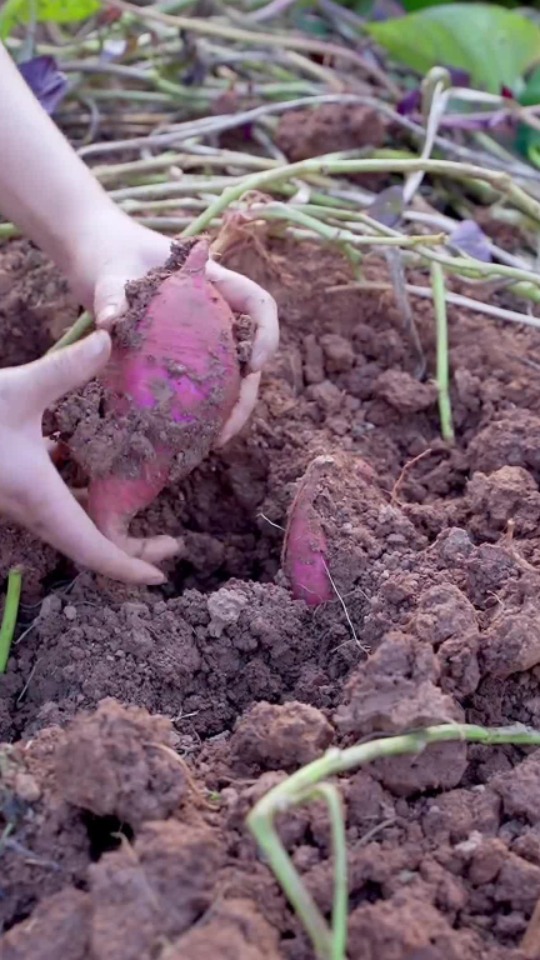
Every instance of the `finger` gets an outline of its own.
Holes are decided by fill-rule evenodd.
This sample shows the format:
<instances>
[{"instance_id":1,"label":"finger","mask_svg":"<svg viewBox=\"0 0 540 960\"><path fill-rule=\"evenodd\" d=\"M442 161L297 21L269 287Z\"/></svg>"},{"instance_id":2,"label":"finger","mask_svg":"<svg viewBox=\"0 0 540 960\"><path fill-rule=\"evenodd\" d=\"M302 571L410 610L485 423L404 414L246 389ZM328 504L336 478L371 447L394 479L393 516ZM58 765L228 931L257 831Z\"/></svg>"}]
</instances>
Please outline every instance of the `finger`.
<instances>
[{"instance_id":1,"label":"finger","mask_svg":"<svg viewBox=\"0 0 540 960\"><path fill-rule=\"evenodd\" d=\"M72 496L44 452L43 461L36 465L39 469L40 484L38 493L26 498L26 502L16 518L35 534L79 565L124 583L154 585L164 583L166 579L162 572L144 560L129 556L98 531L80 504Z\"/></svg>"},{"instance_id":2,"label":"finger","mask_svg":"<svg viewBox=\"0 0 540 960\"><path fill-rule=\"evenodd\" d=\"M76 501L84 508L85 512L87 512L88 500L88 488L84 487L68 487L69 491Z\"/></svg>"},{"instance_id":3,"label":"finger","mask_svg":"<svg viewBox=\"0 0 540 960\"><path fill-rule=\"evenodd\" d=\"M32 363L20 368L20 377L24 384L23 396L19 399L19 415L22 407L26 414L38 412L53 404L67 393L80 387L96 376L106 363L110 355L111 343L109 335L104 330L92 334L78 343L47 355Z\"/></svg>"},{"instance_id":4,"label":"finger","mask_svg":"<svg viewBox=\"0 0 540 960\"><path fill-rule=\"evenodd\" d=\"M224 445L236 434L241 430L248 420L256 404L261 375L260 373L252 373L243 378L241 385L239 398L228 420L223 429L216 446L220 447Z\"/></svg>"},{"instance_id":5,"label":"finger","mask_svg":"<svg viewBox=\"0 0 540 960\"><path fill-rule=\"evenodd\" d=\"M149 563L160 563L179 554L183 546L182 541L166 535L160 535L148 538L138 538L127 536L119 536L113 540L120 549L130 556L136 557Z\"/></svg>"},{"instance_id":6,"label":"finger","mask_svg":"<svg viewBox=\"0 0 540 960\"><path fill-rule=\"evenodd\" d=\"M208 260L205 276L216 286L233 311L245 313L251 317L256 324L257 330L254 341L250 365L253 372L259 372L276 352L279 344L279 326L277 305L273 297L256 283L243 275L228 270L214 261Z\"/></svg>"},{"instance_id":7,"label":"finger","mask_svg":"<svg viewBox=\"0 0 540 960\"><path fill-rule=\"evenodd\" d=\"M125 295L125 288L126 278L108 276L106 281L99 284L96 289L94 300L94 311L96 328L110 331L118 320L124 315L127 309L127 301Z\"/></svg>"}]
</instances>

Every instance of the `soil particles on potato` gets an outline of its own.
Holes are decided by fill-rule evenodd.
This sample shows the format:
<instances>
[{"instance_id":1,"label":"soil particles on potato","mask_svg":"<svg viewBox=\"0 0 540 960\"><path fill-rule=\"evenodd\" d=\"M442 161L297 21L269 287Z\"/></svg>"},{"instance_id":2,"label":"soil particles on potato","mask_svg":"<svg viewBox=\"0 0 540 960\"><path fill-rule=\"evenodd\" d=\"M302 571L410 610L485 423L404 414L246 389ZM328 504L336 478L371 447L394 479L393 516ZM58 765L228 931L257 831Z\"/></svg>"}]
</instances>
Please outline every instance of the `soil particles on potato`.
<instances>
[{"instance_id":1,"label":"soil particles on potato","mask_svg":"<svg viewBox=\"0 0 540 960\"><path fill-rule=\"evenodd\" d=\"M429 378L416 380L418 357L390 290L355 290L350 268L339 252L270 236L239 236L225 263L265 286L278 300L282 329L281 349L264 376L257 412L244 434L181 481L174 481L136 522L134 534L164 533L184 539L183 557L169 561L167 587L135 590L74 570L52 550L4 524L1 533L1 571L22 563L24 580L19 636L0 684L0 906L1 960L314 960L313 948L245 827L246 814L271 787L327 749L430 724L464 720L485 725L526 724L540 729L540 336L533 330L505 325L450 307L451 396L456 442L451 448L440 440L434 372L435 337L432 304L415 302L415 316ZM350 960L532 960L540 955L540 751L444 743L417 756L387 759L339 778L347 818ZM1 320L5 363L25 361L47 348L52 314L68 319L73 306L52 268L27 244L15 240L0 255ZM292 598L280 563L288 511L309 463L323 454L335 463L317 497L337 596L315 610ZM279 815L278 831L306 886L327 918L333 906L333 867L329 818L325 806L315 803ZM389 284L385 261L367 260L367 278Z\"/></svg>"}]
</instances>

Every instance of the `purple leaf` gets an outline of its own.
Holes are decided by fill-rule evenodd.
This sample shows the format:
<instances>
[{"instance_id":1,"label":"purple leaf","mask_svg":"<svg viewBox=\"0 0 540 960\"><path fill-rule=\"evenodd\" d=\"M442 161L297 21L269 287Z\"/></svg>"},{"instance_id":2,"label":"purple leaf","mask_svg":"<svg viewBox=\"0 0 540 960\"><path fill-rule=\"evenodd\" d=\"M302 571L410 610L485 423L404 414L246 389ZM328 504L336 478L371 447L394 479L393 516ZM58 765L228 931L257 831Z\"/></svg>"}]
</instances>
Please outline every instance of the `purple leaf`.
<instances>
[{"instance_id":1,"label":"purple leaf","mask_svg":"<svg viewBox=\"0 0 540 960\"><path fill-rule=\"evenodd\" d=\"M422 98L421 88L419 87L406 93L398 103L396 109L400 115L405 116L419 112L421 108ZM470 87L471 78L469 73L464 70L450 67L445 67L450 77L452 87Z\"/></svg>"},{"instance_id":2,"label":"purple leaf","mask_svg":"<svg viewBox=\"0 0 540 960\"><path fill-rule=\"evenodd\" d=\"M405 116L418 112L421 107L421 100L422 100L420 88L417 88L410 91L404 95L397 105L396 109L398 114Z\"/></svg>"},{"instance_id":3,"label":"purple leaf","mask_svg":"<svg viewBox=\"0 0 540 960\"><path fill-rule=\"evenodd\" d=\"M450 243L460 251L476 259L487 263L492 261L492 258L489 239L476 222L472 220L464 220L453 230L449 236Z\"/></svg>"},{"instance_id":4,"label":"purple leaf","mask_svg":"<svg viewBox=\"0 0 540 960\"><path fill-rule=\"evenodd\" d=\"M467 71L458 68L446 67L450 76L451 83L453 87L470 87L471 77Z\"/></svg>"},{"instance_id":5,"label":"purple leaf","mask_svg":"<svg viewBox=\"0 0 540 960\"><path fill-rule=\"evenodd\" d=\"M34 94L48 114L52 115L66 94L68 85L67 78L59 69L56 60L50 56L39 56L18 65L21 74Z\"/></svg>"}]
</instances>

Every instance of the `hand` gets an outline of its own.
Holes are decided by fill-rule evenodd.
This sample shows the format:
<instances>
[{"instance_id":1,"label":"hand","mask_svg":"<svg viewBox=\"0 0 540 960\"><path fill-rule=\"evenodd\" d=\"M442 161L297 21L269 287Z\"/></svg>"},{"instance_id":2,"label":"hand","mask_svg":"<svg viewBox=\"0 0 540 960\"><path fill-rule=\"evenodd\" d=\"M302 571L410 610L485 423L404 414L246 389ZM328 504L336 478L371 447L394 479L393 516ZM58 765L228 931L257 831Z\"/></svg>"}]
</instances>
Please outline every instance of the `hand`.
<instances>
[{"instance_id":1,"label":"hand","mask_svg":"<svg viewBox=\"0 0 540 960\"><path fill-rule=\"evenodd\" d=\"M165 576L152 564L128 555L101 534L67 488L51 461L42 433L43 411L67 393L80 387L99 373L109 358L111 343L109 335L102 331L93 334L81 342L26 365L0 370L0 475L0 514L20 524L79 564L107 576L127 583L155 585L165 582Z\"/></svg>"},{"instance_id":2,"label":"hand","mask_svg":"<svg viewBox=\"0 0 540 960\"><path fill-rule=\"evenodd\" d=\"M93 235L86 244L82 244L71 273L72 286L83 304L95 313L97 327L109 330L126 309L124 290L126 282L143 276L151 269L163 265L170 255L170 240L158 233L141 226L125 215L117 212L100 225L99 240ZM262 369L276 351L279 340L277 308L273 297L254 282L240 274L230 271L214 261L208 261L207 277L214 283L233 311L250 315L257 329L254 341L249 373L243 379L239 399L221 434L219 445L226 443L245 425L256 403Z\"/></svg>"}]
</instances>

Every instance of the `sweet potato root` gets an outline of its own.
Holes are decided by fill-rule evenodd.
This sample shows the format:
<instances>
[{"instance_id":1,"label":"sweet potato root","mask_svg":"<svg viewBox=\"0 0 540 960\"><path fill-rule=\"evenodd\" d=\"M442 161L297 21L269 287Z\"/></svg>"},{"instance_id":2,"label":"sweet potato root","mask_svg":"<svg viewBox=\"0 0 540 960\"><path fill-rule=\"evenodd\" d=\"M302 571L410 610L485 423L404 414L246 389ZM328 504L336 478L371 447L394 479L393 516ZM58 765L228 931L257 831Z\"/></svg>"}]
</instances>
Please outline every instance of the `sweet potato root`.
<instances>
[{"instance_id":1,"label":"sweet potato root","mask_svg":"<svg viewBox=\"0 0 540 960\"><path fill-rule=\"evenodd\" d=\"M309 464L298 485L296 494L289 510L282 555L282 568L294 597L313 607L328 601L354 603L357 596L363 597L370 588L374 560L377 554L373 531L380 531L387 513L395 530L397 524L395 512L374 471L364 459L353 453L332 450L332 455L316 456ZM414 527L404 516L402 522L404 543L416 538Z\"/></svg>"},{"instance_id":2,"label":"sweet potato root","mask_svg":"<svg viewBox=\"0 0 540 960\"><path fill-rule=\"evenodd\" d=\"M121 542L133 517L152 502L168 481L173 464L176 478L185 476L201 462L213 446L239 395L240 373L233 333L233 315L227 303L204 276L209 247L205 239L177 249L167 269L129 286L127 292L130 310L114 336L112 357L101 379L105 389L104 416L122 425L123 442L115 461L106 465L95 464L91 472L88 494L88 511L99 529L114 542Z\"/></svg>"},{"instance_id":3,"label":"sweet potato root","mask_svg":"<svg viewBox=\"0 0 540 960\"><path fill-rule=\"evenodd\" d=\"M321 478L334 464L333 458L328 456L319 456L312 461L302 479L290 510L285 536L283 554L283 568L290 582L292 594L297 599L302 599L311 607L332 599L334 593L329 575L327 542L321 519L315 503L319 491Z\"/></svg>"}]
</instances>

